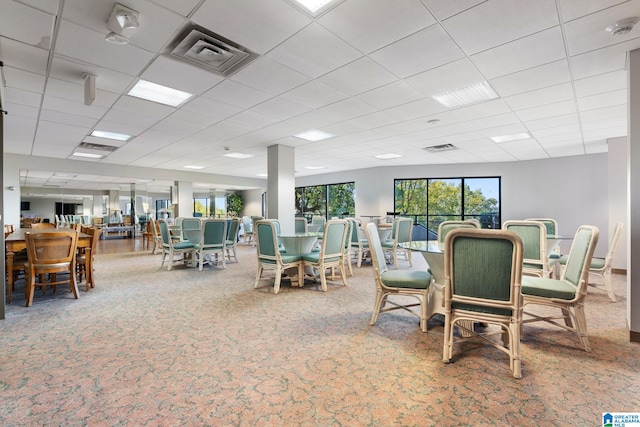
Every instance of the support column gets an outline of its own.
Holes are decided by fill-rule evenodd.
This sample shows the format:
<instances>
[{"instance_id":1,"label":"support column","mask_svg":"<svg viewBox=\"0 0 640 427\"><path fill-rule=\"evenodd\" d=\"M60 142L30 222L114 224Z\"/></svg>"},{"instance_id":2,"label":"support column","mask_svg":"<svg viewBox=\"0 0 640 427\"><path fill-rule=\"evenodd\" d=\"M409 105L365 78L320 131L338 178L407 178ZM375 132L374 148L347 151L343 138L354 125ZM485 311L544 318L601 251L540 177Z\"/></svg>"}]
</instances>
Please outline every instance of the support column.
<instances>
[{"instance_id":1,"label":"support column","mask_svg":"<svg viewBox=\"0 0 640 427\"><path fill-rule=\"evenodd\" d=\"M628 210L626 231L627 235L627 296L627 309L630 334L630 341L640 342L640 267L636 270L633 266L640 266L640 186L632 183L640 184L640 50L629 51L628 82L628 162L627 166L628 176L628 184L627 188L628 198Z\"/></svg>"},{"instance_id":2,"label":"support column","mask_svg":"<svg viewBox=\"0 0 640 427\"><path fill-rule=\"evenodd\" d=\"M186 217L193 217L193 186L192 182L182 181L175 181L175 187L173 188L177 190L177 197L172 196L172 203L178 202L175 206L174 213L175 214L174 219L179 216Z\"/></svg>"},{"instance_id":3,"label":"support column","mask_svg":"<svg viewBox=\"0 0 640 427\"><path fill-rule=\"evenodd\" d=\"M267 218L279 220L282 235L295 234L295 151L293 147L278 145L268 146L268 174L267 197Z\"/></svg>"}]
</instances>

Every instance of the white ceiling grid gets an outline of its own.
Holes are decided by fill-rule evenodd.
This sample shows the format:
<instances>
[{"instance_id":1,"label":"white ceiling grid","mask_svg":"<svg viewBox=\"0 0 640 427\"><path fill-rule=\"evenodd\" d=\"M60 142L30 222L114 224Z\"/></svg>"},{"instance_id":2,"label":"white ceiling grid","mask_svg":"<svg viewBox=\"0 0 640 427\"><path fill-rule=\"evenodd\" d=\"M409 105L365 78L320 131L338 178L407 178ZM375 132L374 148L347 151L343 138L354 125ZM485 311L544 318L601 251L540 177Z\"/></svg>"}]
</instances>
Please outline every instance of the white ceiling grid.
<instances>
[{"instance_id":1,"label":"white ceiling grid","mask_svg":"<svg viewBox=\"0 0 640 427\"><path fill-rule=\"evenodd\" d=\"M213 173L251 178L267 170L267 146L281 144L296 147L296 171L299 176L386 165L519 161L606 152L606 139L626 135L626 52L640 47L640 25L624 36L612 37L604 28L618 20L640 15L640 0L378 0L346 0L314 20L284 0L120 0L123 4L140 12L140 26L125 46L106 43L106 21L115 2L75 0L0 0L0 54L6 78L5 152L69 159L79 142L93 142L121 147L97 162L108 164L182 170L189 164L202 165L203 182ZM226 78L168 56L173 41L191 22L244 46L259 55L257 59ZM195 94L182 108L167 107L125 95L140 78ZM480 104L448 111L431 96L487 80L500 98ZM84 105L82 73L96 74L97 98L91 106ZM88 136L95 128L134 135L128 142L117 142ZM337 135L332 139L311 143L292 136L310 129L318 129ZM489 137L529 131L531 139L497 144ZM90 182L105 182L76 176L65 182L65 188L88 188ZM452 143L458 150L442 153L426 152L423 147ZM253 155L245 160L222 156L230 150ZM400 154L401 158L380 161L372 156L392 152ZM24 173L24 183L37 187L40 177Z\"/></svg>"}]
</instances>

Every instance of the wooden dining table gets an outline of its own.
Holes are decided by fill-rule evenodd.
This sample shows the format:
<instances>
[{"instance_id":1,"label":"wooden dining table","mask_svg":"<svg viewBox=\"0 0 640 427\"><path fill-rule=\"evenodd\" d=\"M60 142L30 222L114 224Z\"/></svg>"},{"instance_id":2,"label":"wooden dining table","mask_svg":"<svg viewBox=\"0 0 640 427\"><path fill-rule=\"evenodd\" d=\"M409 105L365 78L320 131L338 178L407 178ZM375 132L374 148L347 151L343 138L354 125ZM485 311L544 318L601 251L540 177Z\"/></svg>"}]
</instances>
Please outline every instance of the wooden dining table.
<instances>
[{"instance_id":1,"label":"wooden dining table","mask_svg":"<svg viewBox=\"0 0 640 427\"><path fill-rule=\"evenodd\" d=\"M39 228L19 228L5 238L6 258L6 264L8 291L7 303L11 303L14 283L13 272L14 254L26 249L26 242L25 233L47 233L59 231L68 231L68 229ZM94 282L91 249L91 235L85 233L79 232L77 243L77 247L84 249L86 256L86 276L87 284L94 288Z\"/></svg>"}]
</instances>

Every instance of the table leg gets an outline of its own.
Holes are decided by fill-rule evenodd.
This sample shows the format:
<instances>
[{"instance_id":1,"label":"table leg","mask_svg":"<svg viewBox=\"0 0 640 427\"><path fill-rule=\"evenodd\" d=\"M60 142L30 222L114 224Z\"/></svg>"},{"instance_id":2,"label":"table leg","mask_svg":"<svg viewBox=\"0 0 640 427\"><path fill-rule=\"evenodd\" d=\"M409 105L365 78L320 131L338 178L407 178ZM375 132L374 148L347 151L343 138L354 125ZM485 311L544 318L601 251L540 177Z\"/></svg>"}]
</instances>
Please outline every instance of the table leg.
<instances>
[{"instance_id":1,"label":"table leg","mask_svg":"<svg viewBox=\"0 0 640 427\"><path fill-rule=\"evenodd\" d=\"M8 290L7 303L12 303L12 295L14 283L13 268L14 256L14 252L7 252L6 255L7 260L6 264L7 272L7 284Z\"/></svg>"},{"instance_id":2,"label":"table leg","mask_svg":"<svg viewBox=\"0 0 640 427\"><path fill-rule=\"evenodd\" d=\"M89 288L94 288L93 262L92 257L91 248L85 248L85 253L86 283L86 288L88 292Z\"/></svg>"}]
</instances>

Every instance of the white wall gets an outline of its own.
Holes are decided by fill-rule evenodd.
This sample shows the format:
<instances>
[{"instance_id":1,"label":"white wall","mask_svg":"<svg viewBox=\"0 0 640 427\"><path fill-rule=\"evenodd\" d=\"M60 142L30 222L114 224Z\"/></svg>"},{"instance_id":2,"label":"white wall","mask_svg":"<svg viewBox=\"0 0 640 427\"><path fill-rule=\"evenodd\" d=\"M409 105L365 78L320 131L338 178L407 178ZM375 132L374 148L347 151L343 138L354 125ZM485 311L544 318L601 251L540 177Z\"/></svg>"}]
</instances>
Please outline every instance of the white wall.
<instances>
[{"instance_id":1,"label":"white wall","mask_svg":"<svg viewBox=\"0 0 640 427\"><path fill-rule=\"evenodd\" d=\"M627 188L628 176L626 166L628 155L628 144L626 136L618 138L613 138L608 140L608 174L609 178L608 187L609 238L610 239L618 221L622 221L624 225L623 231L616 247L612 263L613 269L626 269L627 261L627 234L626 229L629 225L627 214Z\"/></svg>"},{"instance_id":2,"label":"white wall","mask_svg":"<svg viewBox=\"0 0 640 427\"><path fill-rule=\"evenodd\" d=\"M355 181L356 191L356 216L369 215L385 215L387 211L393 211L394 179L500 176L501 180L502 221L532 217L549 217L558 220L560 234L572 236L581 224L596 225L600 230L600 240L596 250L596 256L605 256L608 245L608 200L607 154L593 155L515 162L475 164L383 167L303 177L296 179L296 186L306 186ZM563 253L568 253L570 243L564 242L562 248Z\"/></svg>"},{"instance_id":3,"label":"white wall","mask_svg":"<svg viewBox=\"0 0 640 427\"><path fill-rule=\"evenodd\" d=\"M259 189L242 191L243 198L244 202L244 206L242 216L262 216L262 194L266 191L263 187Z\"/></svg>"}]
</instances>

